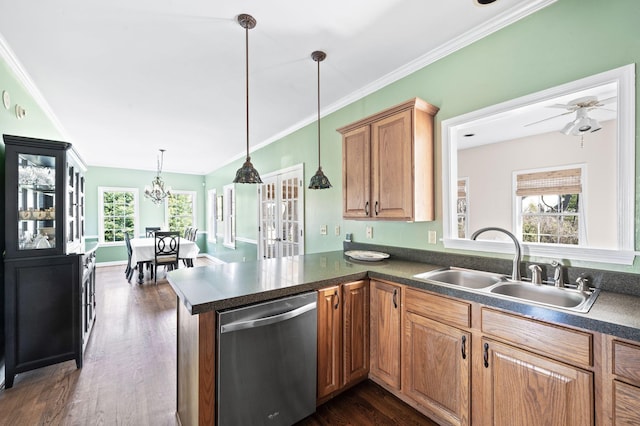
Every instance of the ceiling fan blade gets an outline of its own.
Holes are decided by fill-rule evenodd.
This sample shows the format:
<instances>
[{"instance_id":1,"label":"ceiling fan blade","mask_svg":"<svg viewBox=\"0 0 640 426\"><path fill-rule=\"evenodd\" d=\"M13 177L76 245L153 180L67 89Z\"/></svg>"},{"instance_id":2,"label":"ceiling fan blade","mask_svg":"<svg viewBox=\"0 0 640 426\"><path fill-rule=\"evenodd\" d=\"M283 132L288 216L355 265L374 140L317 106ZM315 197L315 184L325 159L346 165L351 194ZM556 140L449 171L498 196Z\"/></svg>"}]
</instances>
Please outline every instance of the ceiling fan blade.
<instances>
[{"instance_id":1,"label":"ceiling fan blade","mask_svg":"<svg viewBox=\"0 0 640 426\"><path fill-rule=\"evenodd\" d=\"M575 111L570 111L550 117L534 122L524 125L524 127L526 127L541 123L550 120L555 119L555 118L570 114L574 112Z\"/></svg>"},{"instance_id":2,"label":"ceiling fan blade","mask_svg":"<svg viewBox=\"0 0 640 426\"><path fill-rule=\"evenodd\" d=\"M614 96L601 100L598 101L598 105L602 105L613 102L614 101L617 99L617 96Z\"/></svg>"}]
</instances>

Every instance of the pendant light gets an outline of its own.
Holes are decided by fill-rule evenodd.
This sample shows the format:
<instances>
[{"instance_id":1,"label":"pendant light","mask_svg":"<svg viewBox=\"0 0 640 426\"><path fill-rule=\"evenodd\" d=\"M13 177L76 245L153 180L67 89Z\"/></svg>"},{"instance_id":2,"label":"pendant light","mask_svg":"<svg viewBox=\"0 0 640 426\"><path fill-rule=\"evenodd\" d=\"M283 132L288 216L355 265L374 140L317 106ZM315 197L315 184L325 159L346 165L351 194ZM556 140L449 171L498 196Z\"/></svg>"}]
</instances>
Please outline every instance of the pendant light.
<instances>
[{"instance_id":1,"label":"pendant light","mask_svg":"<svg viewBox=\"0 0 640 426\"><path fill-rule=\"evenodd\" d=\"M144 194L146 198L150 199L154 204L159 205L168 197L171 195L171 187L167 187L165 190L165 185L161 177L161 175L163 164L163 157L165 150L163 149L159 149L160 153L157 160L157 173L156 177L152 181L151 186L146 186Z\"/></svg>"},{"instance_id":2,"label":"pendant light","mask_svg":"<svg viewBox=\"0 0 640 426\"><path fill-rule=\"evenodd\" d=\"M320 149L321 145L320 136L320 62L326 58L325 52L319 51L314 51L311 55L312 59L317 62L317 111L318 117L317 121L318 143L318 169L315 174L310 180L309 189L327 189L332 187L328 179L323 173L320 160Z\"/></svg>"},{"instance_id":3,"label":"pendant light","mask_svg":"<svg viewBox=\"0 0 640 426\"><path fill-rule=\"evenodd\" d=\"M246 39L245 45L246 61L246 128L246 159L242 167L237 170L233 183L262 183L262 181L257 170L253 167L249 153L249 63L248 40L248 30L254 28L257 22L251 15L245 14L240 14L237 19L238 23L245 29Z\"/></svg>"}]
</instances>

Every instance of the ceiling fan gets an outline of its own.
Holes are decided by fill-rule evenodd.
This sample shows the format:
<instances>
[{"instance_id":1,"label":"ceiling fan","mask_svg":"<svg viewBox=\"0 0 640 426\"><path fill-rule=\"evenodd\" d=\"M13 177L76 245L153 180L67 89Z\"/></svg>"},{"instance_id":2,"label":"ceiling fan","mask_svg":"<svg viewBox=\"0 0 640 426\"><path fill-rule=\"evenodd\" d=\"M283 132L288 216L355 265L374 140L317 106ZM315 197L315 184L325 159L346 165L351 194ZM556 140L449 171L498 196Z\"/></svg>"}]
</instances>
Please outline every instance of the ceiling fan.
<instances>
[{"instance_id":1,"label":"ceiling fan","mask_svg":"<svg viewBox=\"0 0 640 426\"><path fill-rule=\"evenodd\" d=\"M599 122L595 119L589 116L588 111L596 109L602 109L612 111L614 110L603 108L606 104L615 101L616 96L600 100L595 96L585 96L573 100L566 104L558 104L548 105L552 108L560 108L567 109L566 112L525 125L525 127L544 122L562 116L575 113L575 119L567 123L559 132L568 135L580 136L588 132L591 133L598 131L602 128Z\"/></svg>"}]
</instances>

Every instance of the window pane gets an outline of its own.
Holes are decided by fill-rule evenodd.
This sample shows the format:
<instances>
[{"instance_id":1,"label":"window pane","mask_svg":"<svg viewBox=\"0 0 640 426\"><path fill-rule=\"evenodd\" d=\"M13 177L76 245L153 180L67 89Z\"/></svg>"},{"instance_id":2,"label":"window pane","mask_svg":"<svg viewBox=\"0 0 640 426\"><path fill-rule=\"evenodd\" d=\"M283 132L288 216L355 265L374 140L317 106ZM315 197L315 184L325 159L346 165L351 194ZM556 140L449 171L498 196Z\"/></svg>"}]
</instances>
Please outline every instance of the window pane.
<instances>
[{"instance_id":1,"label":"window pane","mask_svg":"<svg viewBox=\"0 0 640 426\"><path fill-rule=\"evenodd\" d=\"M135 232L135 216L136 208L135 203L136 197L134 192L130 191L104 191L102 196L103 202L102 218L103 232L102 239L106 242L113 242L124 241L124 233L127 232L133 237Z\"/></svg>"}]
</instances>

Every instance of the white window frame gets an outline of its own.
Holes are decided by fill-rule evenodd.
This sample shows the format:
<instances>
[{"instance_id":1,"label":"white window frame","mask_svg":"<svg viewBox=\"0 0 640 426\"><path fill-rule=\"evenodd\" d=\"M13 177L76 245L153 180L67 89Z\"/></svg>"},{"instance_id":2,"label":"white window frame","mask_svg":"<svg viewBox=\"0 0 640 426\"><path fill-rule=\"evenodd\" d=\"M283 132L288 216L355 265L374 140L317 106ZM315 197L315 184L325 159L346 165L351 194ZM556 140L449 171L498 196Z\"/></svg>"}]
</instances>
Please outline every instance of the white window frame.
<instances>
[{"instance_id":1,"label":"white window frame","mask_svg":"<svg viewBox=\"0 0 640 426\"><path fill-rule=\"evenodd\" d=\"M217 189L211 189L207 191L207 198L208 202L207 211L207 241L214 244L217 243L217 213L218 215L217 206Z\"/></svg>"},{"instance_id":2,"label":"white window frame","mask_svg":"<svg viewBox=\"0 0 640 426\"><path fill-rule=\"evenodd\" d=\"M98 189L98 241L103 246L117 246L124 245L125 241L113 242L104 242L104 193L113 192L129 192L133 193L134 199L134 235L130 236L133 238L139 235L139 188L121 187L104 187L100 186Z\"/></svg>"},{"instance_id":3,"label":"white window frame","mask_svg":"<svg viewBox=\"0 0 640 426\"><path fill-rule=\"evenodd\" d=\"M224 236L223 245L228 248L232 249L236 249L235 240L236 235L235 224L235 184L228 184L223 187L223 192L224 196L223 201L223 218Z\"/></svg>"},{"instance_id":4,"label":"white window frame","mask_svg":"<svg viewBox=\"0 0 640 426\"><path fill-rule=\"evenodd\" d=\"M522 207L522 200L523 196L516 195L517 183L517 177L521 174L564 170L580 168L582 189L578 201L578 225L579 223L578 235L579 245L554 244L560 247L583 247L587 244L586 227L586 205L585 197L588 193L587 189L587 175L586 164L573 164L571 165L565 165L557 167L549 167L514 171L512 184L514 200L513 202L514 224L513 230L515 229L517 238L522 241L523 224ZM550 243L542 243L528 242L525 244L537 244L554 245Z\"/></svg>"},{"instance_id":5,"label":"white window frame","mask_svg":"<svg viewBox=\"0 0 640 426\"><path fill-rule=\"evenodd\" d=\"M183 194L191 195L192 199L192 226L197 228L197 192L188 190L176 190L172 189L171 192L172 195ZM169 213L169 209L168 205L169 201L168 196L164 201L165 216L165 220L164 229L169 229L170 218Z\"/></svg>"}]
</instances>

